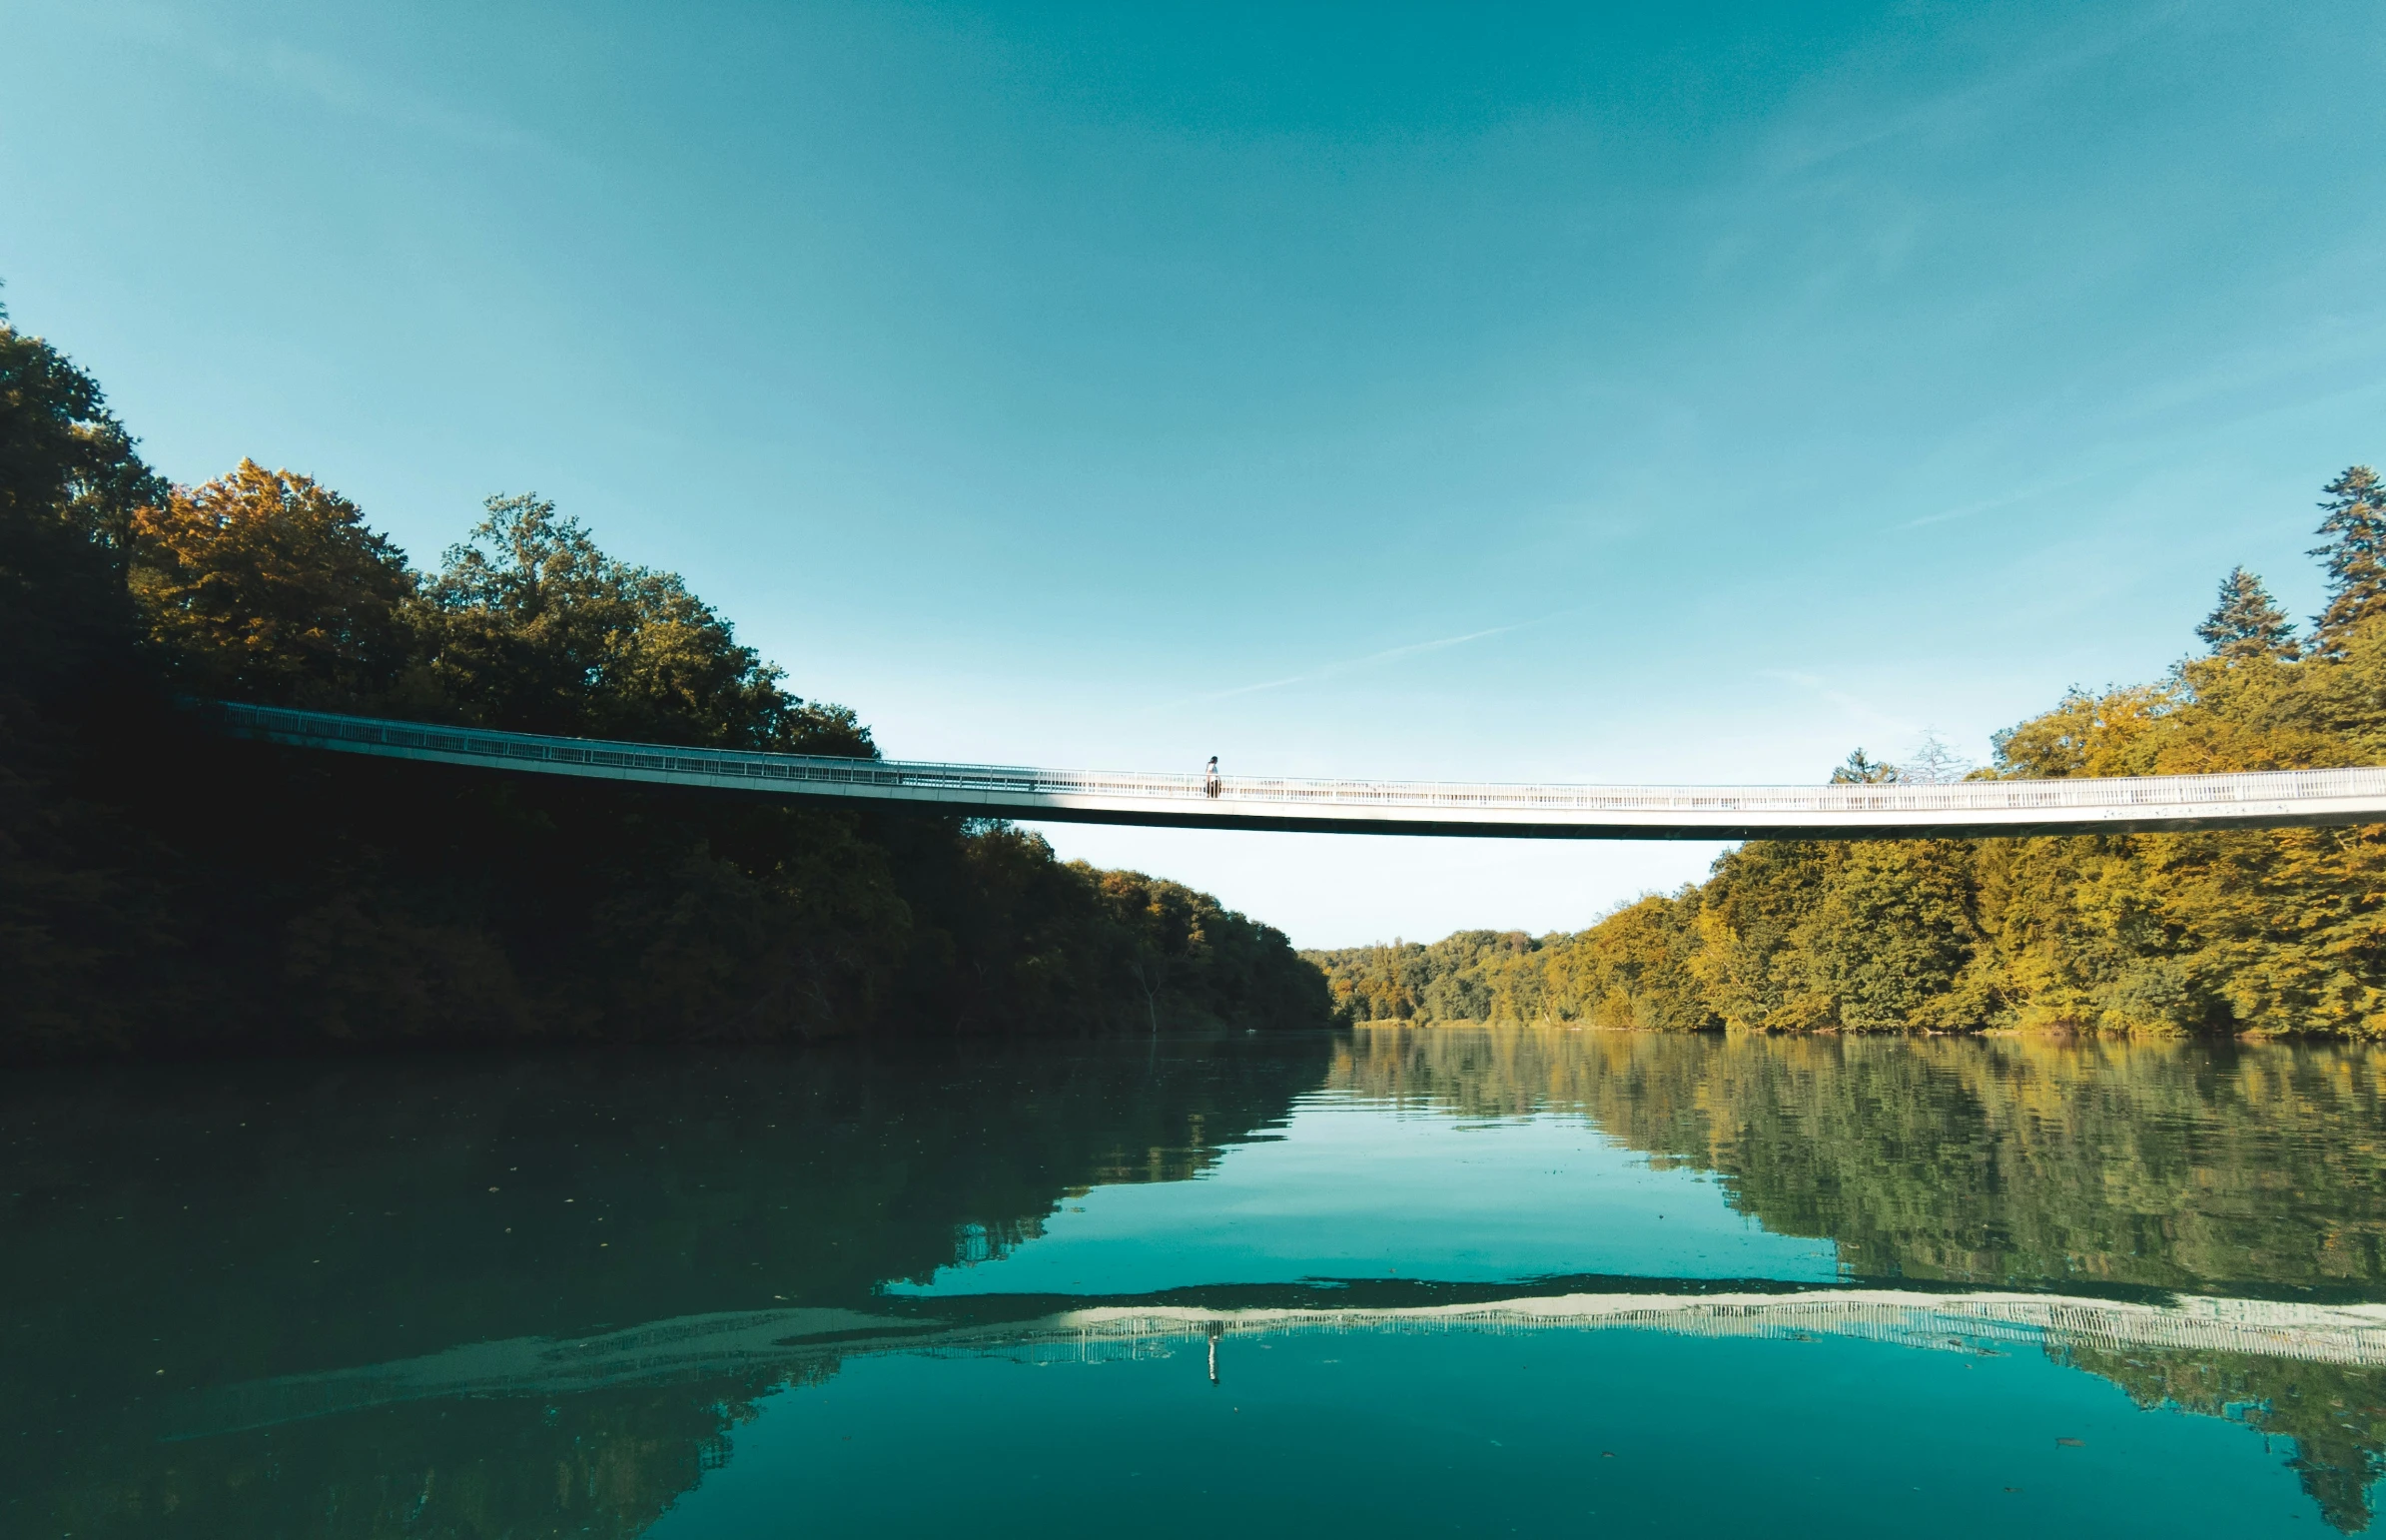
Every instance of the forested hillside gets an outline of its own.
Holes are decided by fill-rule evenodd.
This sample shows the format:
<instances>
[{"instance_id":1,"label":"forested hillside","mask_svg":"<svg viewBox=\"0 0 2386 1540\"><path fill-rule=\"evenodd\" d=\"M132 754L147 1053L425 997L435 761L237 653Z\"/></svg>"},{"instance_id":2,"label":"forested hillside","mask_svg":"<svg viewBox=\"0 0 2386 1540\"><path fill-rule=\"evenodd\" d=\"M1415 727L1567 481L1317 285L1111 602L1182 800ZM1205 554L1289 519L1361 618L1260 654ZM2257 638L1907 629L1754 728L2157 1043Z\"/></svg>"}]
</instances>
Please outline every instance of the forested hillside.
<instances>
[{"instance_id":1,"label":"forested hillside","mask_svg":"<svg viewBox=\"0 0 2386 1540\"><path fill-rule=\"evenodd\" d=\"M1058 862L1041 838L1006 827L911 815L808 810L761 797L537 778L322 756L226 741L177 698L221 698L662 742L874 757L872 736L849 710L803 700L676 576L611 558L581 525L536 496L499 496L434 571L419 571L348 501L318 479L247 462L204 486L171 486L147 466L88 375L0 315L0 1057L430 1040L737 1039L903 1032L1088 1032L1221 1024L1273 1027L1324 1023L1324 986L1278 934L1172 882Z\"/></svg>"},{"instance_id":2,"label":"forested hillside","mask_svg":"<svg viewBox=\"0 0 2386 1540\"><path fill-rule=\"evenodd\" d=\"M2051 1027L2091 1032L2386 1036L2386 828L2362 828L1876 842L1751 841L1720 858L1707 882L1629 905L1578 935L1464 932L1440 942L1308 954L1328 975L1343 1019L1558 1021L1650 1030L1901 1031ZM2330 603L2307 631L2296 627L2242 568L2222 580L2218 607L2197 632L2207 648L2157 684L2067 696L2051 710L1998 735L1987 776L2033 779L2386 764L2386 485L2359 465L2327 485L2319 534ZM1938 767L1881 765L1858 751L1833 779L1932 778Z\"/></svg>"}]
</instances>

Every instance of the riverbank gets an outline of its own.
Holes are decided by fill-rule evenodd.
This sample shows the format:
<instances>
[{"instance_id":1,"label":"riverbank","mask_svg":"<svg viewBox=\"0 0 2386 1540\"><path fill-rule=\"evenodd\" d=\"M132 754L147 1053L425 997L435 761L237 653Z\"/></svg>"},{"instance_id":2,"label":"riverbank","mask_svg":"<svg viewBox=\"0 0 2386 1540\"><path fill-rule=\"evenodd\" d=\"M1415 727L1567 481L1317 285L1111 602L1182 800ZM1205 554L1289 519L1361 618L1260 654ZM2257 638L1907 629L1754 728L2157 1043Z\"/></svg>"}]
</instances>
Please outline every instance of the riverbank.
<instances>
[{"instance_id":1,"label":"riverbank","mask_svg":"<svg viewBox=\"0 0 2386 1540\"><path fill-rule=\"evenodd\" d=\"M1275 930L1166 879L1060 862L1042 838L998 823L881 812L822 812L730 794L324 757L226 740L171 704L178 695L293 705L527 731L868 758L880 751L855 712L801 697L677 576L617 560L577 521L536 495L496 496L435 570L417 570L355 504L315 477L249 462L202 486L172 486L150 468L88 375L0 314L0 1060L273 1052L375 1045L739 1041L918 1035L1101 1034L1208 1026L1265 1031L1326 1024L1323 983Z\"/></svg>"},{"instance_id":2,"label":"riverbank","mask_svg":"<svg viewBox=\"0 0 2386 1540\"><path fill-rule=\"evenodd\" d=\"M2386 828L2349 828L1872 842L1750 841L1720 858L1706 882L1634 901L1577 934L1462 931L1440 941L1303 953L1328 977L1341 1020L1555 1022L1657 1031L1968 1032L2004 1028L2138 1036L2377 1037L2386 1034ZM2353 467L2327 486L2319 550L2332 601L2310 630L2298 631L2242 568L2223 579L2218 606L2196 633L2209 647L2154 684L2069 694L2052 709L1996 736L1992 764L1974 771L1935 747L1905 768L1855 752L1833 781L1941 780L1962 776L2030 779L2291 769L2386 764L2386 492L2367 467Z\"/></svg>"}]
</instances>

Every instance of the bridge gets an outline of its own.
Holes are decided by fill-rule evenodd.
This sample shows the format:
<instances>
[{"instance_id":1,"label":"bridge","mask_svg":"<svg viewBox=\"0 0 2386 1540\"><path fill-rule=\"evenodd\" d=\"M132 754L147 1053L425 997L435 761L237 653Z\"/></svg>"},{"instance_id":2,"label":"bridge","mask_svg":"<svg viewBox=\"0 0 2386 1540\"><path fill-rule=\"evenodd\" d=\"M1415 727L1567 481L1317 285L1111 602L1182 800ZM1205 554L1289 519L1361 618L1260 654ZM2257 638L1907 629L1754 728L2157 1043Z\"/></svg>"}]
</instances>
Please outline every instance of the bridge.
<instances>
[{"instance_id":1,"label":"bridge","mask_svg":"<svg viewBox=\"0 0 2386 1540\"><path fill-rule=\"evenodd\" d=\"M1708 1338L1765 1338L1802 1343L1829 1336L1940 1352L2041 1352L2064 1359L2082 1350L2124 1358L2175 1355L2190 1365L2226 1360L2386 1367L2386 1307L2189 1296L2167 1304L2042 1294L1820 1287L1783 1292L1680 1279L1675 1292L1546 1292L1503 1296L1495 1285L1462 1302L1400 1306L1351 1305L1333 1300L1347 1288L1285 1287L1280 1303L1242 1298L1256 1290L1227 1288L1210 1304L1147 1296L1063 1300L1027 1294L894 1298L883 1302L897 1314L808 1305L684 1316L561 1339L526 1337L480 1342L406 1359L228 1385L169 1402L178 1440L268 1427L405 1402L455 1397L546 1397L624 1385L663 1385L762 1375L797 1384L853 1357L890 1353L987 1354L1057 1365L1215 1352L1217 1341L1360 1331L1426 1335L1626 1330Z\"/></svg>"},{"instance_id":2,"label":"bridge","mask_svg":"<svg viewBox=\"0 0 2386 1540\"><path fill-rule=\"evenodd\" d=\"M521 772L761 793L827 805L900 809L971 817L1193 828L1544 839L1710 840L1978 837L2386 823L2386 767L2149 777L1809 786L1609 786L1307 779L1168 773L1121 773L811 756L535 735L248 705L205 706L221 728L239 737L302 748Z\"/></svg>"}]
</instances>

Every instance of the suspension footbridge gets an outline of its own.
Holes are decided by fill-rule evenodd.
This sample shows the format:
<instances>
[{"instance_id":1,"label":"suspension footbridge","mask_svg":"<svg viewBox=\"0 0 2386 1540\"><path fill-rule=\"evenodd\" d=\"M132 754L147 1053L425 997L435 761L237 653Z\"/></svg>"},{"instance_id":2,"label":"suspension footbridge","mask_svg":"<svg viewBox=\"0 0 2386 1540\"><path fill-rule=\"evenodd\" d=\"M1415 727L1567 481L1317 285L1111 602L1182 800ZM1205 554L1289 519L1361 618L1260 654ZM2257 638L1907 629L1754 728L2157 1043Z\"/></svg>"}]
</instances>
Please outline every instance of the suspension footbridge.
<instances>
[{"instance_id":1,"label":"suspension footbridge","mask_svg":"<svg viewBox=\"0 0 2386 1540\"><path fill-rule=\"evenodd\" d=\"M249 705L206 706L222 729L239 736L293 747L530 773L743 791L829 804L880 807L986 818L1194 828L1541 839L1668 839L1976 837L2386 823L2386 766L2202 775L1804 786L1607 786L1214 776L1201 773L1109 772L813 756L545 736Z\"/></svg>"}]
</instances>

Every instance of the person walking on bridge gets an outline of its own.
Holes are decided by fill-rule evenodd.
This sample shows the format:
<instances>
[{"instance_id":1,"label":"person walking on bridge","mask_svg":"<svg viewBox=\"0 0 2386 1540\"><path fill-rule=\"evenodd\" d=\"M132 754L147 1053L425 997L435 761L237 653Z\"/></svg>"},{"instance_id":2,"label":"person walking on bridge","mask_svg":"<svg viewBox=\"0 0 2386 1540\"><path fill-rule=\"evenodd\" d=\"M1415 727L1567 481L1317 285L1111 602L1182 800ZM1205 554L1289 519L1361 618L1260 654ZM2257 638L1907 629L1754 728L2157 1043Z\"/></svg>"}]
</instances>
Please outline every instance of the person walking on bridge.
<instances>
[{"instance_id":1,"label":"person walking on bridge","mask_svg":"<svg viewBox=\"0 0 2386 1540\"><path fill-rule=\"evenodd\" d=\"M1211 798L1219 797L1221 790L1217 756L1213 755L1208 759L1204 775L1204 794Z\"/></svg>"}]
</instances>

